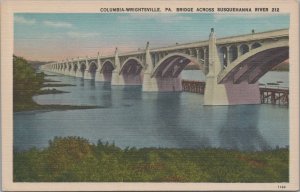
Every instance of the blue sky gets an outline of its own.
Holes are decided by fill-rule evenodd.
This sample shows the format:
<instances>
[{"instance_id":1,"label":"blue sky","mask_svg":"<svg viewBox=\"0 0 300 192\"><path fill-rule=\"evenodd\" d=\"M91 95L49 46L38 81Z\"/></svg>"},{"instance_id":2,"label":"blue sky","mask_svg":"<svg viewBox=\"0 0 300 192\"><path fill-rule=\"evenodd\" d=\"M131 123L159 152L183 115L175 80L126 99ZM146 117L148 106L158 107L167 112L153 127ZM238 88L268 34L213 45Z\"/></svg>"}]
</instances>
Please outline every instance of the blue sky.
<instances>
[{"instance_id":1,"label":"blue sky","mask_svg":"<svg viewBox=\"0 0 300 192\"><path fill-rule=\"evenodd\" d=\"M193 13L171 14L166 13L154 14L101 14L97 13L85 14L42 14L18 13L14 15L14 54L24 57L31 60L52 61L75 57L95 56L99 50L102 55L112 54L117 46L121 52L130 51L145 47L146 42L149 41L151 47L158 47L172 45L176 43L185 43L203 40L207 40L211 28L214 27L217 37L222 37L250 33L253 28L257 32L285 28L289 28L289 15L285 14L277 15L239 14L235 15L223 14L197 14Z\"/></svg>"}]
</instances>

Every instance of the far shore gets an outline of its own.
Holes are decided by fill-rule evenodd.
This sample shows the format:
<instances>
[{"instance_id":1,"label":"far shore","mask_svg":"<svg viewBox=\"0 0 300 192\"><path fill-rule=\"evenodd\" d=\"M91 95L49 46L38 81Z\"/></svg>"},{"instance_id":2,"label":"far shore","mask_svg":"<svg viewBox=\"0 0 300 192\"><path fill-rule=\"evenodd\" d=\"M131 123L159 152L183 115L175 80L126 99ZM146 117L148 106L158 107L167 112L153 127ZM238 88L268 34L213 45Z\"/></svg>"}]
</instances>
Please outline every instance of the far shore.
<instances>
[{"instance_id":1,"label":"far shore","mask_svg":"<svg viewBox=\"0 0 300 192\"><path fill-rule=\"evenodd\" d=\"M38 104L31 98L26 98L28 99L24 99L24 101L19 103L14 103L14 112L41 111L45 111L64 110L70 110L85 109L89 109L104 108L106 108L102 106L90 105L56 105L58 104L42 105ZM33 95L34 96L50 94L57 94L68 93L70 92L58 90L54 88L55 89L52 89L40 90Z\"/></svg>"}]
</instances>

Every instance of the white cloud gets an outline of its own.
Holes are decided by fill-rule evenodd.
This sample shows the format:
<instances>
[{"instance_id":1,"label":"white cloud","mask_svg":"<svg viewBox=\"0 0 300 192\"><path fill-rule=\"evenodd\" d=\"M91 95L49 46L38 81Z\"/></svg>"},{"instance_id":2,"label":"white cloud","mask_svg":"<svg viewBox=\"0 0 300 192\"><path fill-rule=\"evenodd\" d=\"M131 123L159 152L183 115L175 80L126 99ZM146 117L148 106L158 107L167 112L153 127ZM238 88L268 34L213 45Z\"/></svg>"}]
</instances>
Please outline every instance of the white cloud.
<instances>
[{"instance_id":1,"label":"white cloud","mask_svg":"<svg viewBox=\"0 0 300 192\"><path fill-rule=\"evenodd\" d=\"M70 37L75 38L84 38L95 37L100 35L99 33L91 32L75 32L71 31L73 32L69 32L66 34Z\"/></svg>"},{"instance_id":2,"label":"white cloud","mask_svg":"<svg viewBox=\"0 0 300 192\"><path fill-rule=\"evenodd\" d=\"M162 23L172 23L180 21L186 21L191 20L191 18L187 16L181 16L177 14L156 14L148 13L144 13L142 14L131 14L128 16L120 16L117 18L121 21L139 20L155 20Z\"/></svg>"},{"instance_id":3,"label":"white cloud","mask_svg":"<svg viewBox=\"0 0 300 192\"><path fill-rule=\"evenodd\" d=\"M36 24L36 20L32 19L27 19L21 16L16 16L15 15L14 20L16 23L28 25L32 25Z\"/></svg>"},{"instance_id":4,"label":"white cloud","mask_svg":"<svg viewBox=\"0 0 300 192\"><path fill-rule=\"evenodd\" d=\"M50 27L59 28L72 28L73 26L71 23L63 22L46 21L43 21L43 24Z\"/></svg>"}]
</instances>

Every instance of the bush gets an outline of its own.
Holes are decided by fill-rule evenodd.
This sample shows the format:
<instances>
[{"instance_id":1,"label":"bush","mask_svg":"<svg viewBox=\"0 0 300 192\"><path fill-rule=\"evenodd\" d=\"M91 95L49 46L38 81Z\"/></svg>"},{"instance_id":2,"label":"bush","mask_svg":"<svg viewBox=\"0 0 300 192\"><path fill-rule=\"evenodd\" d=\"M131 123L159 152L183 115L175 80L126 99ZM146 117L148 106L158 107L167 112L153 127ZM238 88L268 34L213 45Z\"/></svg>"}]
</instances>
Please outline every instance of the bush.
<instances>
[{"instance_id":1,"label":"bush","mask_svg":"<svg viewBox=\"0 0 300 192\"><path fill-rule=\"evenodd\" d=\"M113 144L105 143L98 141L97 145L91 144L88 140L78 137L56 137L51 141L49 141L49 146L42 150L33 149L22 152L14 152L14 182L21 182L29 181L42 182L89 182L93 181L102 182L207 182L288 182L289 172L288 166L289 160L288 148L257 152L244 152L221 149L175 149L153 148L141 148L143 149L129 148L121 149Z\"/></svg>"}]
</instances>

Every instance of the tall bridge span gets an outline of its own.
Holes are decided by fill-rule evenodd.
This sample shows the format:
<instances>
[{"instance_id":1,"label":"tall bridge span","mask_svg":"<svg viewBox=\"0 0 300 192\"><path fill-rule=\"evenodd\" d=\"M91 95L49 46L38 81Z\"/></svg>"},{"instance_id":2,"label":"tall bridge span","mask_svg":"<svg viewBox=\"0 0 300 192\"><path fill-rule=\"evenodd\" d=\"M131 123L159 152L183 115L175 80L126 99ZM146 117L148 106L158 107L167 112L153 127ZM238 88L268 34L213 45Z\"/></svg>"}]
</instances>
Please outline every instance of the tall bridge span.
<instances>
[{"instance_id":1,"label":"tall bridge span","mask_svg":"<svg viewBox=\"0 0 300 192\"><path fill-rule=\"evenodd\" d=\"M104 81L111 82L111 86L118 85L142 85L145 92L182 91L181 72L190 62L199 65L206 77L206 85L204 95L204 105L225 105L248 104L258 104L261 102L258 81L261 77L275 66L281 63L289 58L289 33L288 29L283 29L258 33L253 32L250 34L227 37L217 39L213 28L212 27L208 40L191 43L181 44L177 44L172 46L157 48L151 48L148 41L145 49L133 52L121 53L120 54L117 47L114 54L105 56L99 54L95 57L75 58L44 65L40 68L43 70L86 79L93 79L96 81Z\"/></svg>"}]
</instances>

